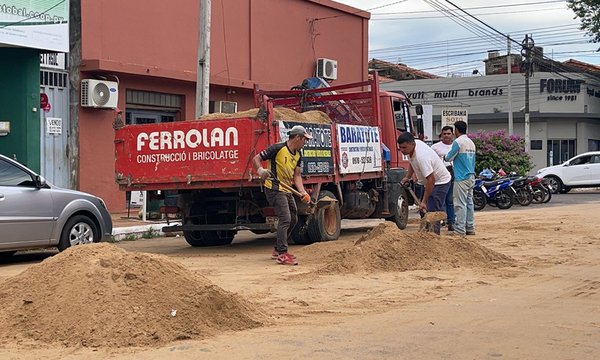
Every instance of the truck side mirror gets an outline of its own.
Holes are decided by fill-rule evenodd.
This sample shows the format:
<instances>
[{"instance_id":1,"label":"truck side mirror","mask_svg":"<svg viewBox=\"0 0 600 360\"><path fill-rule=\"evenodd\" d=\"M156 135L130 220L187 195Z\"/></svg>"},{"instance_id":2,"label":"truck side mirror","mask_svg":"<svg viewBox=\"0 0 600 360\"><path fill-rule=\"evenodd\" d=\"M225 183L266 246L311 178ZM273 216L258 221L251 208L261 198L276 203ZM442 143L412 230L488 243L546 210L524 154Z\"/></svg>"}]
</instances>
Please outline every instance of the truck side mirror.
<instances>
[{"instance_id":1,"label":"truck side mirror","mask_svg":"<svg viewBox=\"0 0 600 360\"><path fill-rule=\"evenodd\" d=\"M423 115L423 108L421 104L417 104L415 108L415 111L417 115Z\"/></svg>"}]
</instances>

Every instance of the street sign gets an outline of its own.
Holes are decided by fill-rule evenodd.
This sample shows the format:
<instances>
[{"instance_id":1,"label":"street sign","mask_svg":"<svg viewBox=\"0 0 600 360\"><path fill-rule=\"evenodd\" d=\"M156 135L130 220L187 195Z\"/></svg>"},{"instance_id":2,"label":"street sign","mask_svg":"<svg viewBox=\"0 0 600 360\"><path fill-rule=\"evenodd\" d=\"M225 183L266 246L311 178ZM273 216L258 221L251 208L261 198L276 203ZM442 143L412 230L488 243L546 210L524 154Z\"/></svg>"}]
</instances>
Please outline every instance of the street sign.
<instances>
[{"instance_id":1,"label":"street sign","mask_svg":"<svg viewBox=\"0 0 600 360\"><path fill-rule=\"evenodd\" d=\"M41 93L40 96L40 108L43 109L48 105L48 98L47 94L43 93Z\"/></svg>"}]
</instances>

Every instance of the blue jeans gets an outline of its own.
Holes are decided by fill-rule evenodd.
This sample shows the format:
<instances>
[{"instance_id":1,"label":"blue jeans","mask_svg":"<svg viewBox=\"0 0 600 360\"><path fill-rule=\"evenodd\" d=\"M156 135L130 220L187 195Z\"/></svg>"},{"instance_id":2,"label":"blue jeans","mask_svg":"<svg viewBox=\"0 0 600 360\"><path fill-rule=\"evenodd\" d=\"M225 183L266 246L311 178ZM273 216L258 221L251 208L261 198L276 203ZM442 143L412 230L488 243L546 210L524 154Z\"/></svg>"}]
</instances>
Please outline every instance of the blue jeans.
<instances>
[{"instance_id":1,"label":"blue jeans","mask_svg":"<svg viewBox=\"0 0 600 360\"><path fill-rule=\"evenodd\" d=\"M435 185L431 193L426 202L427 208L427 212L443 211L445 201L449 187L450 189L450 182L445 184ZM439 235L441 226L439 221L434 224L434 232Z\"/></svg>"},{"instance_id":2,"label":"blue jeans","mask_svg":"<svg viewBox=\"0 0 600 360\"><path fill-rule=\"evenodd\" d=\"M451 180L449 189L446 196L445 203L445 211L447 215L447 219L446 222L449 223L454 223L455 221L455 212L453 198L453 194L454 182L452 181Z\"/></svg>"},{"instance_id":3,"label":"blue jeans","mask_svg":"<svg viewBox=\"0 0 600 360\"><path fill-rule=\"evenodd\" d=\"M475 231L474 222L473 188L475 181L474 176L472 176L468 179L454 182L453 197L454 195L454 204L456 215L455 228L454 232L463 235L468 231Z\"/></svg>"}]
</instances>

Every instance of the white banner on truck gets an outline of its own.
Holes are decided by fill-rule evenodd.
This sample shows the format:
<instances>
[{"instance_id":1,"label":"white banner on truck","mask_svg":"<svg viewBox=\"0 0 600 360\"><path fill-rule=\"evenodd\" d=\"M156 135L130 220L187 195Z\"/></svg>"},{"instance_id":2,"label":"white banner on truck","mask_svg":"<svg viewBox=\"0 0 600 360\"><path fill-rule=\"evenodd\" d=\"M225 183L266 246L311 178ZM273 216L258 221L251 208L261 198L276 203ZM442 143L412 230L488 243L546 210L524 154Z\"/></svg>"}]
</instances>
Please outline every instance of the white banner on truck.
<instances>
[{"instance_id":1,"label":"white banner on truck","mask_svg":"<svg viewBox=\"0 0 600 360\"><path fill-rule=\"evenodd\" d=\"M340 157L341 162L339 166L340 174L354 173L382 171L382 158L381 151L380 132L378 127L336 124L337 134L337 138Z\"/></svg>"}]
</instances>

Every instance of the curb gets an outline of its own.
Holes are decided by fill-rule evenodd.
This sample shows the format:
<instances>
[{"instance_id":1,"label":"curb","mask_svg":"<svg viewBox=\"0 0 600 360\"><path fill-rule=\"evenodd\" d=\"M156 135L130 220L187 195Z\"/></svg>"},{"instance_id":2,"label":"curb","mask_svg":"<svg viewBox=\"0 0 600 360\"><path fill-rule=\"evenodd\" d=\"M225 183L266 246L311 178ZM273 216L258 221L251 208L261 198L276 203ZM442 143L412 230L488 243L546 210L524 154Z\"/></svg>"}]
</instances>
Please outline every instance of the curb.
<instances>
[{"instance_id":1,"label":"curb","mask_svg":"<svg viewBox=\"0 0 600 360\"><path fill-rule=\"evenodd\" d=\"M162 228L168 224L165 222L163 223L157 223L142 225L122 227L113 228L112 235L115 241L120 241L127 237L133 235L136 239L141 238L144 233L147 233L150 229L158 235L163 236L166 234L162 232ZM181 225L181 222L172 222L167 226L177 225Z\"/></svg>"}]
</instances>

